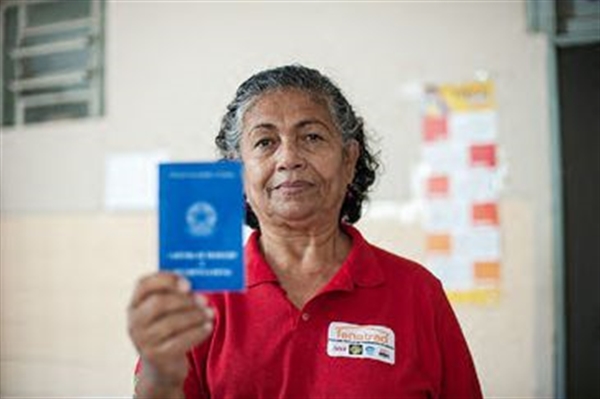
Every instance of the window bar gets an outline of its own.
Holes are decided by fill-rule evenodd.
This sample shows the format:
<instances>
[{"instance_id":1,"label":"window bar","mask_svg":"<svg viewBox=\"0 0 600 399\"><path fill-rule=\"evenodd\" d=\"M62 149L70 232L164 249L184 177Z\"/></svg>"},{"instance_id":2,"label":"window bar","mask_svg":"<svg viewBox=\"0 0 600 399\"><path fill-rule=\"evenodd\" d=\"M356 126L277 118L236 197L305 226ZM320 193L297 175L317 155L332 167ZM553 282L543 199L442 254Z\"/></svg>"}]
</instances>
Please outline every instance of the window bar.
<instances>
[{"instance_id":1,"label":"window bar","mask_svg":"<svg viewBox=\"0 0 600 399\"><path fill-rule=\"evenodd\" d=\"M75 104L85 102L90 98L90 89L79 89L65 92L49 93L34 95L21 99L23 108L32 108L60 104Z\"/></svg>"},{"instance_id":2,"label":"window bar","mask_svg":"<svg viewBox=\"0 0 600 399\"><path fill-rule=\"evenodd\" d=\"M90 96L88 100L88 116L96 116L100 115L101 107L100 95L101 89L100 53L100 40L102 40L100 35L101 13L101 6L100 1L92 0L91 3L91 14L90 18L92 22L90 27L91 31L90 55L88 63L88 69L90 73L88 77L89 79Z\"/></svg>"},{"instance_id":3,"label":"window bar","mask_svg":"<svg viewBox=\"0 0 600 399\"><path fill-rule=\"evenodd\" d=\"M15 92L56 87L61 87L78 84L86 81L88 72L84 70L79 71L62 73L58 73L30 78L13 80L9 85L11 91Z\"/></svg>"},{"instance_id":4,"label":"window bar","mask_svg":"<svg viewBox=\"0 0 600 399\"><path fill-rule=\"evenodd\" d=\"M21 46L23 39L23 31L27 25L27 3L19 3L17 11L16 44L17 48ZM15 126L23 126L25 119L25 112L21 94L18 92L14 92L15 112ZM15 60L14 64L15 78L20 79L23 74L23 69L20 60Z\"/></svg>"},{"instance_id":5,"label":"window bar","mask_svg":"<svg viewBox=\"0 0 600 399\"><path fill-rule=\"evenodd\" d=\"M46 55L85 49L89 44L89 39L85 37L73 39L32 46L27 46L14 49L11 53L11 57L14 59L26 58Z\"/></svg>"},{"instance_id":6,"label":"window bar","mask_svg":"<svg viewBox=\"0 0 600 399\"><path fill-rule=\"evenodd\" d=\"M38 26L26 27L23 32L23 36L26 37L43 35L66 31L79 29L84 28L89 26L94 22L89 18L82 18L68 21L64 21L43 25Z\"/></svg>"}]
</instances>

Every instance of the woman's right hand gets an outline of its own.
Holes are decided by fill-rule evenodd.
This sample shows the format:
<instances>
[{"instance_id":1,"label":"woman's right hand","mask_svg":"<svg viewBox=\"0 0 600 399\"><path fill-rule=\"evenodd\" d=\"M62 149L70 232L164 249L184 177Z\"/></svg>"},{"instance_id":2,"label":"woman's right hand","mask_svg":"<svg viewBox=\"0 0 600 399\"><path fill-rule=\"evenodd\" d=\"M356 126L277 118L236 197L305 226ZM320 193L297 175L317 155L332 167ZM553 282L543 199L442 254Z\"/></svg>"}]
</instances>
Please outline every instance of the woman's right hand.
<instances>
[{"instance_id":1,"label":"woman's right hand","mask_svg":"<svg viewBox=\"0 0 600 399\"><path fill-rule=\"evenodd\" d=\"M138 377L138 385L135 391L142 396L157 396L172 392L182 392L183 384L188 372L186 353L195 345L204 341L211 334L213 327L214 312L208 305L205 297L191 292L190 285L186 279L170 273L155 273L139 280L135 288L128 310L128 326L129 334L140 356L142 368Z\"/></svg>"}]
</instances>

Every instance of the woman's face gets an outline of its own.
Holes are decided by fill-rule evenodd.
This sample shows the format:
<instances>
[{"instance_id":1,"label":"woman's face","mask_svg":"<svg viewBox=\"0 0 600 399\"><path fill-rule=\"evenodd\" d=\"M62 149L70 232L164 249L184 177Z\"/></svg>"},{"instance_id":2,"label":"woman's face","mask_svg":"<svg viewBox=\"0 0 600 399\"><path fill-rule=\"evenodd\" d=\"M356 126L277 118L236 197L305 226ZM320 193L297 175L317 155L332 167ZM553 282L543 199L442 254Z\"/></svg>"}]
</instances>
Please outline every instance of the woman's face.
<instances>
[{"instance_id":1,"label":"woman's face","mask_svg":"<svg viewBox=\"0 0 600 399\"><path fill-rule=\"evenodd\" d=\"M322 224L327 221L337 223L347 186L353 179L355 166L359 151L357 141L351 140L344 145L340 132L336 128L325 101L298 90L286 89L265 93L245 113L242 123L241 156L244 163L246 196L262 227L265 223L310 225L311 223Z\"/></svg>"}]
</instances>

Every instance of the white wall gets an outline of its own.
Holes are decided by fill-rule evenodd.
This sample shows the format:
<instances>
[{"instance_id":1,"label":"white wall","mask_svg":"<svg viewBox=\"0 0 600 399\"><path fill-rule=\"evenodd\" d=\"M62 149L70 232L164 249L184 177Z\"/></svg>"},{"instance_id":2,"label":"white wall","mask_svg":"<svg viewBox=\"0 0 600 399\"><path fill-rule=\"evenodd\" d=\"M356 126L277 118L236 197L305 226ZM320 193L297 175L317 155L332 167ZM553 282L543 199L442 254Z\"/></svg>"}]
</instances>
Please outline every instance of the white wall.
<instances>
[{"instance_id":1,"label":"white wall","mask_svg":"<svg viewBox=\"0 0 600 399\"><path fill-rule=\"evenodd\" d=\"M486 69L497 86L499 141L509 169L501 206L504 242L503 296L497 305L484 307L460 305L456 308L470 342L487 396L551 397L553 333L549 138L546 83L546 45L544 38L526 33L524 1L473 2L329 3L274 3L111 2L107 5L106 48L106 116L97 120L55 123L2 132L1 337L1 396L38 395L127 395L131 387L131 369L136 355L126 336L125 309L134 279L156 267L155 219L152 212L112 213L103 210L104 158L114 152L166 150L173 159L203 159L215 157L213 141L221 116L237 85L252 73L269 66L296 61L319 68L339 83L377 137L385 168L373 198L401 202L410 200L410 173L419 156L420 105L406 90L422 83L458 82L472 79L476 70ZM399 253L422 257L419 225L365 220L360 226L369 238Z\"/></svg>"}]
</instances>

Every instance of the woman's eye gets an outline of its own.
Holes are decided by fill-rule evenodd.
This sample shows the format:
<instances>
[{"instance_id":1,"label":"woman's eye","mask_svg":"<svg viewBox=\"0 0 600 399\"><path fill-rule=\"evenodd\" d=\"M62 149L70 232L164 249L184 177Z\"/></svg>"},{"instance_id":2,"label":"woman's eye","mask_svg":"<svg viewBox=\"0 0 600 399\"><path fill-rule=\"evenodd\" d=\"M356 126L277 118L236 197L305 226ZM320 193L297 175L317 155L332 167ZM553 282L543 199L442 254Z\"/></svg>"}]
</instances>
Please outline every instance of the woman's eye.
<instances>
[{"instance_id":1,"label":"woman's eye","mask_svg":"<svg viewBox=\"0 0 600 399\"><path fill-rule=\"evenodd\" d=\"M256 142L254 147L257 148L265 148L269 146L273 143L273 140L269 138L263 138L257 141Z\"/></svg>"},{"instance_id":2,"label":"woman's eye","mask_svg":"<svg viewBox=\"0 0 600 399\"><path fill-rule=\"evenodd\" d=\"M306 140L310 142L316 142L322 140L322 136L320 134L316 133L310 133L305 136Z\"/></svg>"}]
</instances>

